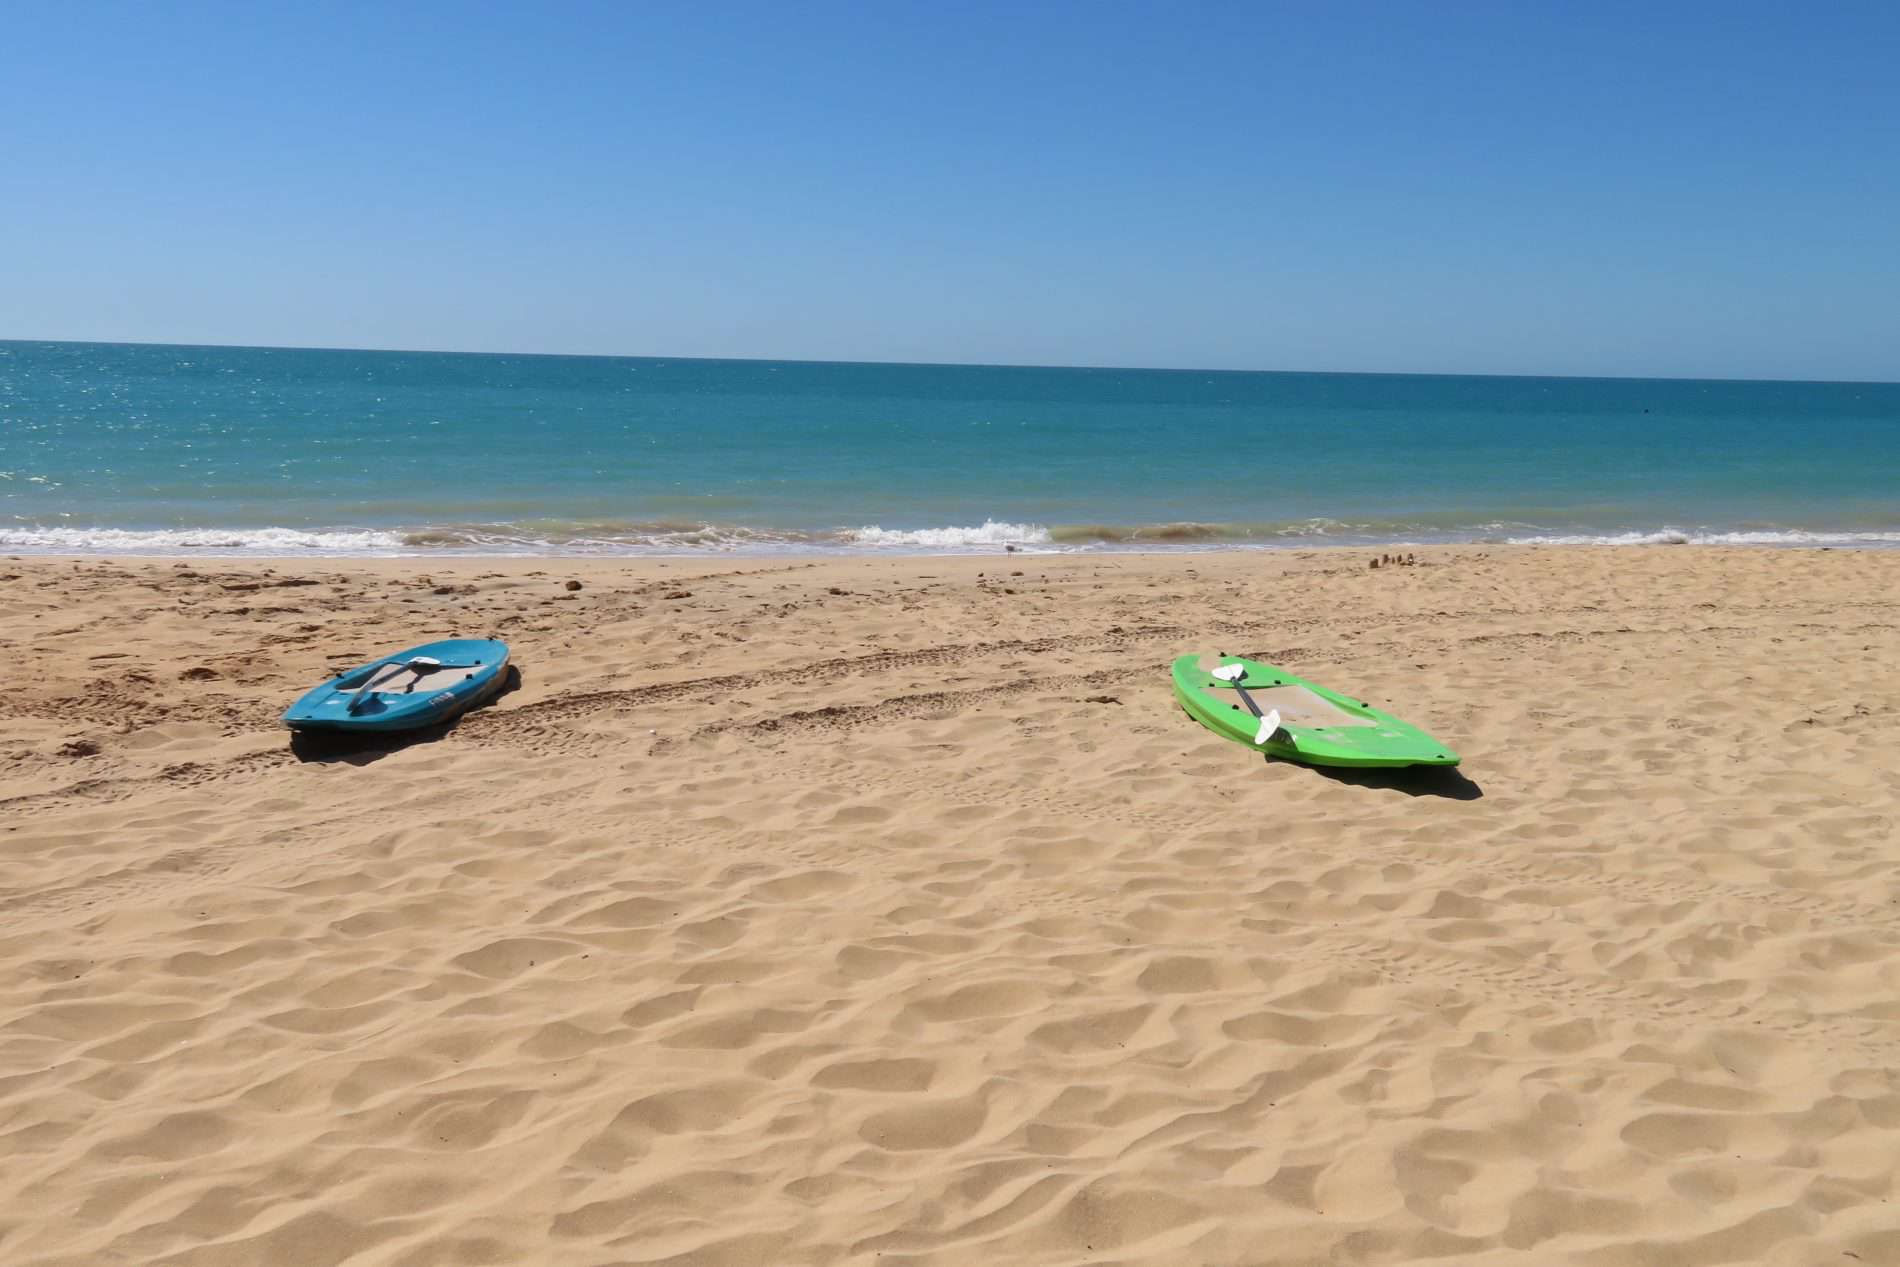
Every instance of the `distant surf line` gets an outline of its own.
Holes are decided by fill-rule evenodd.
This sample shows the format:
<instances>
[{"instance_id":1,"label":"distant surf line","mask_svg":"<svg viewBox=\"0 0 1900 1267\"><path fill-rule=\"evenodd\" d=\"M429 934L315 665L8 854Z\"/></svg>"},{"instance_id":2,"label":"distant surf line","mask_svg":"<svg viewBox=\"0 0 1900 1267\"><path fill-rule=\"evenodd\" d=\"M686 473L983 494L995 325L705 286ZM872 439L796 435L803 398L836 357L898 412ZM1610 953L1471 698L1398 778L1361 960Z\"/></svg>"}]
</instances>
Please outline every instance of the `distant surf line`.
<instances>
[{"instance_id":1,"label":"distant surf line","mask_svg":"<svg viewBox=\"0 0 1900 1267\"><path fill-rule=\"evenodd\" d=\"M1454 528L1417 523L1308 520L1249 525L1181 522L1134 525L1052 525L986 520L978 524L892 529L876 525L820 531L677 522L643 522L426 526L411 528L141 528L19 525L0 528L0 549L33 554L128 555L190 554L265 557L404 557L446 554L489 556L788 554L914 554L1028 551L1047 553L1123 552L1455 544L1629 546L1667 545L1900 548L1900 531L1833 530L1802 528L1696 528L1664 526L1590 532L1495 521Z\"/></svg>"}]
</instances>

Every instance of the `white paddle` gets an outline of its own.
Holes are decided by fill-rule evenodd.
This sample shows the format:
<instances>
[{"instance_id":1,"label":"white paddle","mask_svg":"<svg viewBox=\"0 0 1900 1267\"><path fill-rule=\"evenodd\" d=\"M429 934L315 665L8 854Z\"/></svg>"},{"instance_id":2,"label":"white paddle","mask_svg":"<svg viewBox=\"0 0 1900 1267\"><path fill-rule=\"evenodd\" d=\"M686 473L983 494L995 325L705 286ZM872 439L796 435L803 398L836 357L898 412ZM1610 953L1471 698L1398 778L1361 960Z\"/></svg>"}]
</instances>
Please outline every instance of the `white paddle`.
<instances>
[{"instance_id":1,"label":"white paddle","mask_svg":"<svg viewBox=\"0 0 1900 1267\"><path fill-rule=\"evenodd\" d=\"M1241 682L1247 672L1244 666L1237 664L1218 666L1211 674L1221 680L1232 683L1248 710L1260 721L1254 741L1255 745L1264 745L1280 727L1280 715L1277 709L1269 710L1264 713Z\"/></svg>"}]
</instances>

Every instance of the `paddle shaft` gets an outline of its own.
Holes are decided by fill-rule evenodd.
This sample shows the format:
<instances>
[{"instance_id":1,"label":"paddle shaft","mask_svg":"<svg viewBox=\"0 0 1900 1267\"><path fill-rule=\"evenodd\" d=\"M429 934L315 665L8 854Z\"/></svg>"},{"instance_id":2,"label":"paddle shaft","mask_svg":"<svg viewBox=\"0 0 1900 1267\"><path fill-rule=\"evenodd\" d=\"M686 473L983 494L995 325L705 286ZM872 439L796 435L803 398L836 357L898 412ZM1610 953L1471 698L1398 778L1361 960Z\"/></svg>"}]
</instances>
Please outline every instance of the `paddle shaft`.
<instances>
[{"instance_id":1,"label":"paddle shaft","mask_svg":"<svg viewBox=\"0 0 1900 1267\"><path fill-rule=\"evenodd\" d=\"M1264 713L1241 682L1246 674L1244 667L1238 666L1232 666L1239 670L1239 677L1233 678L1230 682L1252 715L1257 718L1263 717Z\"/></svg>"},{"instance_id":2,"label":"paddle shaft","mask_svg":"<svg viewBox=\"0 0 1900 1267\"><path fill-rule=\"evenodd\" d=\"M1247 675L1242 667L1239 677L1232 680L1232 685L1251 714L1262 722L1262 733L1256 737L1256 743L1263 743L1267 738L1264 713L1240 680ZM1277 723L1278 715L1276 710L1275 717Z\"/></svg>"}]
</instances>

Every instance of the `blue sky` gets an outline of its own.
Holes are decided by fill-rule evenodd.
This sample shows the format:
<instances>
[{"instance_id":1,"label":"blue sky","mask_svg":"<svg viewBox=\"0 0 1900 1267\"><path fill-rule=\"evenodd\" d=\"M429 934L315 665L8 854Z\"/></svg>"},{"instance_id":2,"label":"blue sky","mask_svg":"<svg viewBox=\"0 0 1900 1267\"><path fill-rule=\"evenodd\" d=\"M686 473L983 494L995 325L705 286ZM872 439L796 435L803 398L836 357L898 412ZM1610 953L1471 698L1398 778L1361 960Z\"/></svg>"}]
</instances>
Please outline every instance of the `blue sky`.
<instances>
[{"instance_id":1,"label":"blue sky","mask_svg":"<svg viewBox=\"0 0 1900 1267\"><path fill-rule=\"evenodd\" d=\"M0 1L0 337L708 356L1401 371L1900 379L1900 4L1290 4L52 4Z\"/></svg>"}]
</instances>

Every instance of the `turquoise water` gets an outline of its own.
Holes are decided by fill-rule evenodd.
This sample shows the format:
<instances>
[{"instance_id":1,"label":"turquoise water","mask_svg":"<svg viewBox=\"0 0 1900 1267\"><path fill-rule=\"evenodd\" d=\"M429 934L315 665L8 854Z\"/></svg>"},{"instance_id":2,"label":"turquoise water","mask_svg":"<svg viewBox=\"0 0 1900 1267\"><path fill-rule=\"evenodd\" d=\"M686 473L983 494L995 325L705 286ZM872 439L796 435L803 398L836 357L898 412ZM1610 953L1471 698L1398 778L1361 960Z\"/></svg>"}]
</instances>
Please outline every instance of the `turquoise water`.
<instances>
[{"instance_id":1,"label":"turquoise water","mask_svg":"<svg viewBox=\"0 0 1900 1267\"><path fill-rule=\"evenodd\" d=\"M683 360L0 342L0 547L18 550L396 553L453 550L492 552L1064 548L1532 540L1900 543L1900 385L1456 377Z\"/></svg>"}]
</instances>

